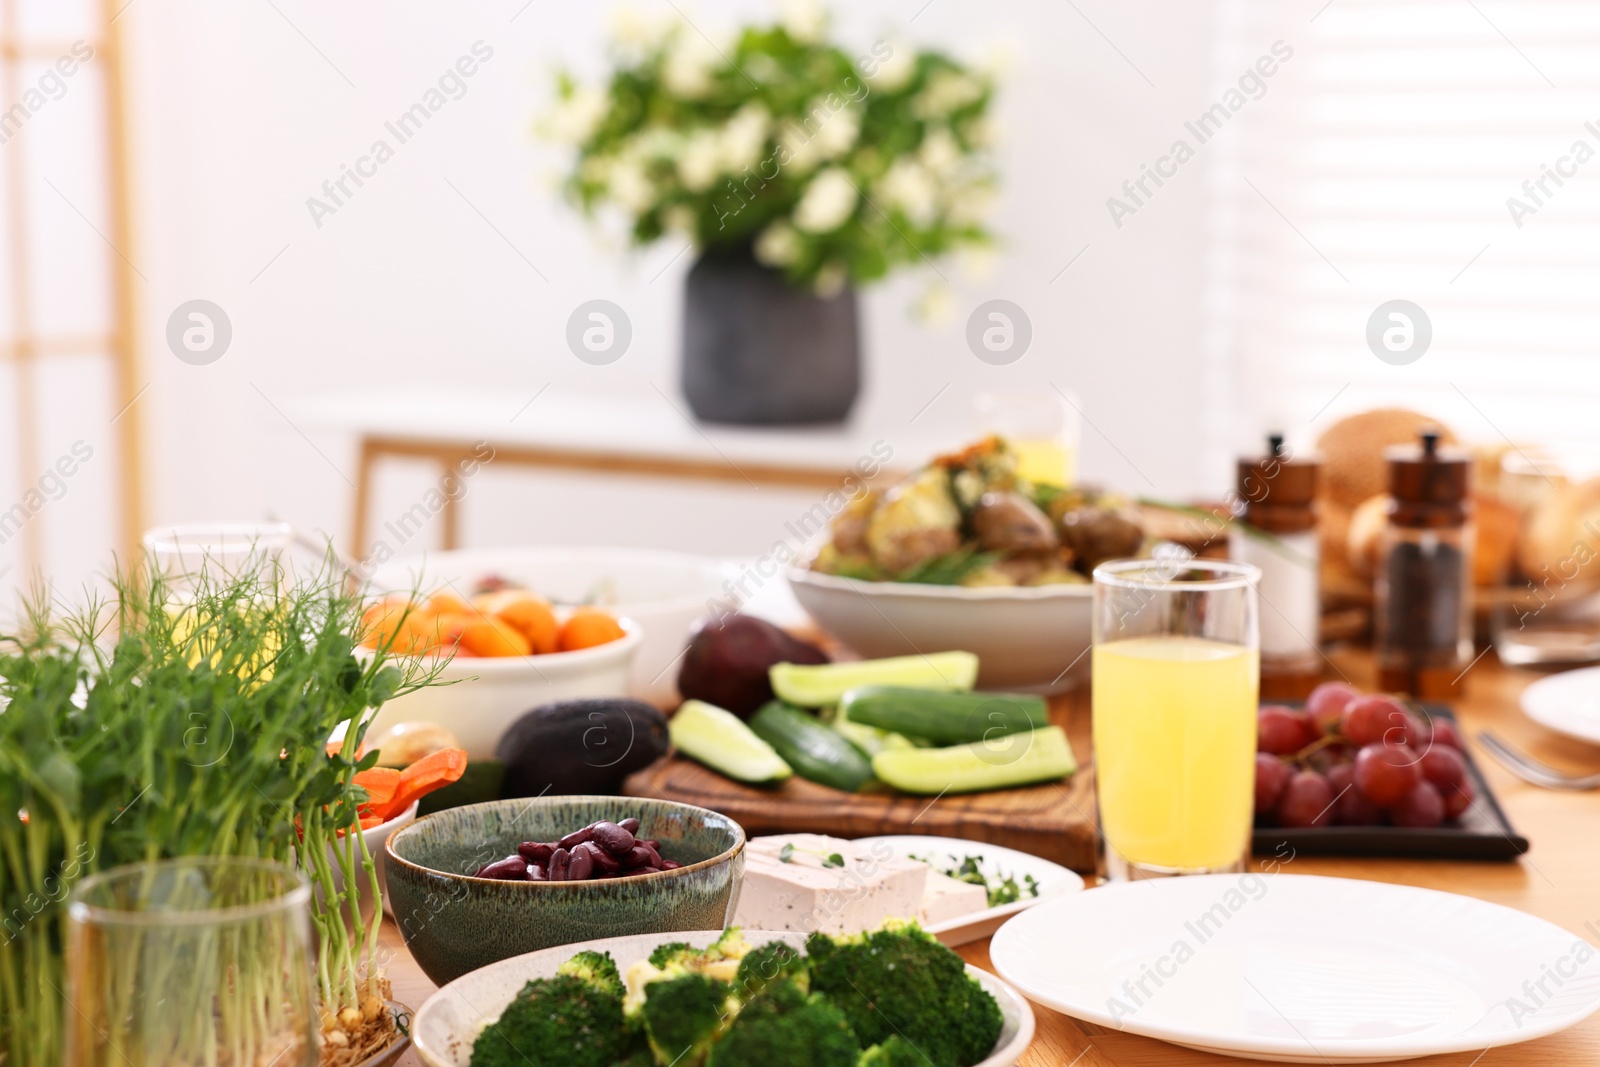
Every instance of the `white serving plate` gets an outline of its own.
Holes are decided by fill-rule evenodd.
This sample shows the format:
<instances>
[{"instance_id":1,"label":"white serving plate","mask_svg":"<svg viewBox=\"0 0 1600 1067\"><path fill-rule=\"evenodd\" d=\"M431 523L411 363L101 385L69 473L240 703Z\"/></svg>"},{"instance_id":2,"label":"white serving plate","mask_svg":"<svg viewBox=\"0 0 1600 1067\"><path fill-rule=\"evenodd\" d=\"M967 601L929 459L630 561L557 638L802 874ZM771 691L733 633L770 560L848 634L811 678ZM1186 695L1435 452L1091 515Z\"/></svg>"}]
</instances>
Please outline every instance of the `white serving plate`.
<instances>
[{"instance_id":1,"label":"white serving plate","mask_svg":"<svg viewBox=\"0 0 1600 1067\"><path fill-rule=\"evenodd\" d=\"M998 972L1032 1000L1086 1021L1196 1049L1252 1059L1334 1064L1368 1063L1486 1049L1534 1039L1568 1028L1600 1008L1600 954L1577 935L1520 911L1455 894L1374 882L1311 876L1254 874L1197 876L1112 885L1063 898L1013 917L992 939L989 954ZM1560 986L1546 976L1558 970L1564 975Z\"/></svg>"},{"instance_id":2,"label":"white serving plate","mask_svg":"<svg viewBox=\"0 0 1600 1067\"><path fill-rule=\"evenodd\" d=\"M416 1050L428 1067L469 1067L472 1044L482 1027L495 1020L528 980L554 976L559 965L581 950L609 951L623 973L636 961L646 958L659 944L682 940L702 948L719 938L721 931L642 934L595 940L547 949L504 960L467 974L441 988L423 1003L413 1018L411 1032ZM968 965L967 970L997 999L1004 1023L994 1052L974 1067L1012 1067L1031 1042L1035 1027L1032 1009L1018 993L994 975ZM747 930L745 935L754 945L780 939L802 948L806 934Z\"/></svg>"},{"instance_id":3,"label":"white serving plate","mask_svg":"<svg viewBox=\"0 0 1600 1067\"><path fill-rule=\"evenodd\" d=\"M988 937L1013 915L1066 894L1080 892L1084 887L1083 879L1070 869L1033 855L1000 846L945 837L913 835L894 835L856 839L855 844L870 847L879 843L886 845L899 857L931 860L932 869L943 871L956 867L966 856L978 857L981 872L989 876L999 874L1014 877L1021 883L1024 875L1032 875L1038 884L1039 896L971 913L924 927L927 931L953 947Z\"/></svg>"},{"instance_id":4,"label":"white serving plate","mask_svg":"<svg viewBox=\"0 0 1600 1067\"><path fill-rule=\"evenodd\" d=\"M666 705L676 702L677 665L694 625L711 612L713 604L724 603L729 611L738 608L739 594L727 581L726 564L714 558L677 552L598 546L467 549L396 558L374 571L367 585L375 592L409 592L420 582L425 592L448 580L469 594L473 583L494 573L559 604L593 603L638 622L644 639L632 664L626 690L629 695Z\"/></svg>"},{"instance_id":5,"label":"white serving plate","mask_svg":"<svg viewBox=\"0 0 1600 1067\"><path fill-rule=\"evenodd\" d=\"M1093 596L1091 584L1030 587L971 588L907 583L861 581L814 572L803 563L790 568L786 575L796 598L821 627L865 659L956 650L973 651L980 659L979 688L1053 693L1067 690L1088 675Z\"/></svg>"},{"instance_id":6,"label":"white serving plate","mask_svg":"<svg viewBox=\"0 0 1600 1067\"><path fill-rule=\"evenodd\" d=\"M1593 744L1600 744L1600 667L1590 667L1549 675L1530 684L1521 694L1521 708L1531 719L1565 736Z\"/></svg>"}]
</instances>

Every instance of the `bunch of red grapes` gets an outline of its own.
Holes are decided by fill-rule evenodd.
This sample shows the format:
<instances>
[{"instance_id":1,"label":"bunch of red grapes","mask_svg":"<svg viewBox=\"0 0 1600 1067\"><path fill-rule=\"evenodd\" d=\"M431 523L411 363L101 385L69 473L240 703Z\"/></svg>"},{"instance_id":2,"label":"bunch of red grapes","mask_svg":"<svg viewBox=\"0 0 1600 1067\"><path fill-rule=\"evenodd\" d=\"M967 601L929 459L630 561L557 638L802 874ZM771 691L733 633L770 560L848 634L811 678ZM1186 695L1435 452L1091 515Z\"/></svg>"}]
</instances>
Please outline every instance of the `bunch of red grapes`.
<instances>
[{"instance_id":1,"label":"bunch of red grapes","mask_svg":"<svg viewBox=\"0 0 1600 1067\"><path fill-rule=\"evenodd\" d=\"M1450 720L1429 718L1414 706L1389 694L1365 694L1345 683L1325 683L1311 693L1304 710L1266 704L1259 710L1255 784L1255 809L1258 821L1283 827L1395 825L1416 828L1434 827L1461 815L1474 800L1474 788L1468 775L1459 735Z\"/></svg>"}]
</instances>

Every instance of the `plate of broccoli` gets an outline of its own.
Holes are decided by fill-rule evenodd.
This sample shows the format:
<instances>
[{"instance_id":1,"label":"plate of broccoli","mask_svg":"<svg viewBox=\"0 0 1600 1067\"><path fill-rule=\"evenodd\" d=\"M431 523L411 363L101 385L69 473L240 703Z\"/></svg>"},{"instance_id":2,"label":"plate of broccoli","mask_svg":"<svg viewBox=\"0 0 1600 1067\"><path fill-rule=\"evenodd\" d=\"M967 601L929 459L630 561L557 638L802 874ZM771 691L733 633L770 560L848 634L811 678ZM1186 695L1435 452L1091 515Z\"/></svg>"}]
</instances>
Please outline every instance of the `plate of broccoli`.
<instances>
[{"instance_id":1,"label":"plate of broccoli","mask_svg":"<svg viewBox=\"0 0 1600 1067\"><path fill-rule=\"evenodd\" d=\"M414 1047L430 1067L863 1067L1011 1067L1033 1039L1034 1017L1026 1001L998 977L967 965L953 951L909 921L892 920L873 932L844 935L729 930L623 936L552 948L500 961L448 983L423 1004L413 1019Z\"/></svg>"}]
</instances>

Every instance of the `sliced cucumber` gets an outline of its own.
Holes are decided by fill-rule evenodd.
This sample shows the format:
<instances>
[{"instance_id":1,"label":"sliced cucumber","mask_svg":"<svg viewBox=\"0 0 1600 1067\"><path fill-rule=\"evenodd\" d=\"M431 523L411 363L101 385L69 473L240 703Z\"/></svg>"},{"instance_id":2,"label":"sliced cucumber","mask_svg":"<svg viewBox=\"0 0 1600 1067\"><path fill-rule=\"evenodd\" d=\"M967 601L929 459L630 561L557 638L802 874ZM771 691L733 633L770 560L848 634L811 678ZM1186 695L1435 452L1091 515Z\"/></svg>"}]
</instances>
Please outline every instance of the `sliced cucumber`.
<instances>
[{"instance_id":1,"label":"sliced cucumber","mask_svg":"<svg viewBox=\"0 0 1600 1067\"><path fill-rule=\"evenodd\" d=\"M679 751L735 780L756 784L781 781L791 776L792 768L744 722L727 710L695 699L684 703L668 722L669 739Z\"/></svg>"},{"instance_id":2,"label":"sliced cucumber","mask_svg":"<svg viewBox=\"0 0 1600 1067\"><path fill-rule=\"evenodd\" d=\"M778 701L771 701L760 708L749 722L751 730L774 749L801 778L847 792L856 792L874 777L868 756L843 735L824 724L812 713Z\"/></svg>"},{"instance_id":3,"label":"sliced cucumber","mask_svg":"<svg viewBox=\"0 0 1600 1067\"><path fill-rule=\"evenodd\" d=\"M868 686L850 690L839 703L840 713L850 721L945 745L969 743L1048 726L1048 707L1044 699L1032 695L934 691L896 686Z\"/></svg>"},{"instance_id":4,"label":"sliced cucumber","mask_svg":"<svg viewBox=\"0 0 1600 1067\"><path fill-rule=\"evenodd\" d=\"M870 757L881 751L898 748L912 748L917 746L912 740L904 735L854 722L841 709L836 711L829 725Z\"/></svg>"},{"instance_id":5,"label":"sliced cucumber","mask_svg":"<svg viewBox=\"0 0 1600 1067\"><path fill-rule=\"evenodd\" d=\"M769 678L777 696L787 703L801 707L818 708L835 704L850 690L864 686L885 685L948 691L971 690L977 678L978 657L962 650L873 660L815 665L780 663L770 667Z\"/></svg>"},{"instance_id":6,"label":"sliced cucumber","mask_svg":"<svg viewBox=\"0 0 1600 1067\"><path fill-rule=\"evenodd\" d=\"M1051 726L1029 732L1008 735L985 742L942 748L882 751L872 758L873 771L885 783L904 792L922 794L964 793L1006 788L1061 778L1078 768L1063 729Z\"/></svg>"}]
</instances>

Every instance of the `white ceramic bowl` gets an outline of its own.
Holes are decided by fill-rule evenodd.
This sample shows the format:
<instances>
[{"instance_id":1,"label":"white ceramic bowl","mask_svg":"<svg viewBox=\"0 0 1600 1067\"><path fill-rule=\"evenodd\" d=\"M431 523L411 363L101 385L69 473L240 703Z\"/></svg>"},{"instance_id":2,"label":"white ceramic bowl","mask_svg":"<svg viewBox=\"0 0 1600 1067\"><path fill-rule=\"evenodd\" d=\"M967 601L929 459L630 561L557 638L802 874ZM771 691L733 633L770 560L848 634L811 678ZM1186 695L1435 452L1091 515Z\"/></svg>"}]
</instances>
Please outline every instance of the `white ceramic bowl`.
<instances>
[{"instance_id":1,"label":"white ceramic bowl","mask_svg":"<svg viewBox=\"0 0 1600 1067\"><path fill-rule=\"evenodd\" d=\"M861 657L873 658L966 649L979 656L979 687L992 690L1023 690L1047 693L1065 691L1087 676L1092 630L1092 585L974 588L907 583L859 581L820 573L799 565L790 568L787 577L796 598L822 628Z\"/></svg>"},{"instance_id":2,"label":"white ceramic bowl","mask_svg":"<svg viewBox=\"0 0 1600 1067\"><path fill-rule=\"evenodd\" d=\"M703 948L720 936L720 931L632 935L572 944L512 957L471 972L442 987L424 1002L413 1018L412 1035L417 1052L427 1067L469 1067L473 1044L484 1025L496 1020L529 980L554 976L559 965L581 950L608 951L624 974L634 962L646 958L655 947L669 941L684 941ZM1002 1012L1002 1030L993 1053L974 1067L1012 1067L1032 1042L1036 1023L1030 1004L1009 985L991 973L968 965L967 971L995 998ZM756 945L779 939L803 949L804 933L745 930L745 937Z\"/></svg>"},{"instance_id":3,"label":"white ceramic bowl","mask_svg":"<svg viewBox=\"0 0 1600 1067\"><path fill-rule=\"evenodd\" d=\"M405 592L417 587L430 592L445 581L456 583L464 593L485 576L496 574L558 603L591 602L637 621L645 637L632 666L627 693L666 706L676 701L677 664L693 626L720 601L735 610L738 596L726 593L723 564L716 559L677 552L604 547L539 547L459 550L398 558L375 570L368 583L377 592Z\"/></svg>"},{"instance_id":4,"label":"white ceramic bowl","mask_svg":"<svg viewBox=\"0 0 1600 1067\"><path fill-rule=\"evenodd\" d=\"M575 651L512 657L455 657L442 666L438 679L439 683L388 701L379 709L367 733L374 738L399 722L421 721L436 723L451 731L470 759L493 759L495 746L503 732L522 714L548 702L583 697L622 697L628 695L630 672L643 638L641 627L628 617L618 618L626 636L609 643Z\"/></svg>"}]
</instances>

